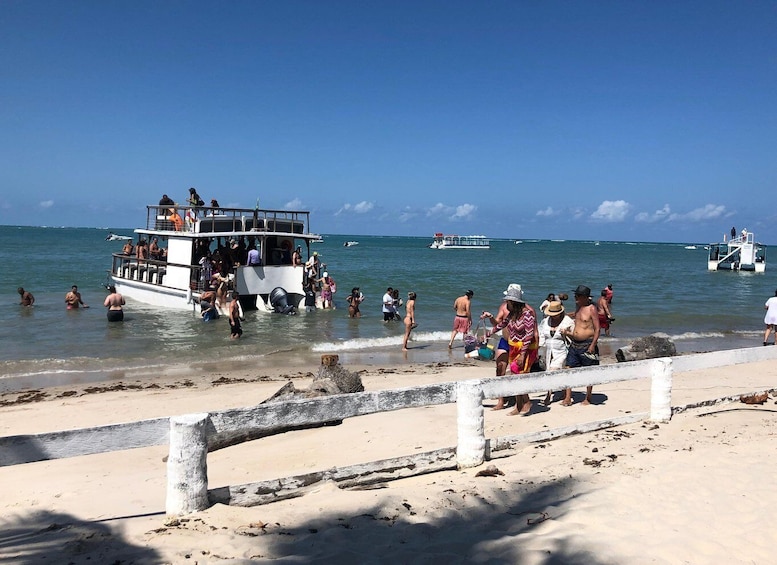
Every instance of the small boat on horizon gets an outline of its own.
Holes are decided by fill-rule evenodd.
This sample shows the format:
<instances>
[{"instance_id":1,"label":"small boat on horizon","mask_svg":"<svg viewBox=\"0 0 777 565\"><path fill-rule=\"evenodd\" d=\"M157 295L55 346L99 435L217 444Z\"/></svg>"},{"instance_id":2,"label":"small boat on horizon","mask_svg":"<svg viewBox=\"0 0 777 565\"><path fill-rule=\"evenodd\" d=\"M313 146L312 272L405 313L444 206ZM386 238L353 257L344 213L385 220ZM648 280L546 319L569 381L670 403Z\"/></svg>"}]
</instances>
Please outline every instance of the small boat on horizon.
<instances>
[{"instance_id":1,"label":"small boat on horizon","mask_svg":"<svg viewBox=\"0 0 777 565\"><path fill-rule=\"evenodd\" d=\"M344 248L345 247L350 247L358 245L360 243L357 241L347 241L343 243Z\"/></svg>"},{"instance_id":2,"label":"small boat on horizon","mask_svg":"<svg viewBox=\"0 0 777 565\"><path fill-rule=\"evenodd\" d=\"M439 232L434 234L434 240L428 247L432 249L490 249L490 240L482 235L458 236L460 235L445 235Z\"/></svg>"},{"instance_id":3,"label":"small boat on horizon","mask_svg":"<svg viewBox=\"0 0 777 565\"><path fill-rule=\"evenodd\" d=\"M130 240L134 239L130 236L126 236L109 233L109 235L104 239L107 241Z\"/></svg>"},{"instance_id":4,"label":"small boat on horizon","mask_svg":"<svg viewBox=\"0 0 777 565\"><path fill-rule=\"evenodd\" d=\"M697 246L695 245L687 245L683 248L690 250L694 250L697 249Z\"/></svg>"}]
</instances>

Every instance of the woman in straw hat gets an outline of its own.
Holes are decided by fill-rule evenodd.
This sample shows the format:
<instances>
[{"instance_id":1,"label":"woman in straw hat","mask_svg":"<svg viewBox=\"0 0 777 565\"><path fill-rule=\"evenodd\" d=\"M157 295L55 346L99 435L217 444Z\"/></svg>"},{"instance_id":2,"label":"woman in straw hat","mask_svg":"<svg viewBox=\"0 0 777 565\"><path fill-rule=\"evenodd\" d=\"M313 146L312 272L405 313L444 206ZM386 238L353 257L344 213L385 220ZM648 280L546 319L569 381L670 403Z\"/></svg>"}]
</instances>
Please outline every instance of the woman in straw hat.
<instances>
[{"instance_id":1,"label":"woman in straw hat","mask_svg":"<svg viewBox=\"0 0 777 565\"><path fill-rule=\"evenodd\" d=\"M569 342L565 335L566 330L570 332L574 329L574 322L571 317L566 316L563 304L559 301L551 301L545 308L543 312L545 316L539 325L539 346L545 348L544 355L546 370L556 370L564 368L565 361L568 353ZM552 401L552 391L548 391L543 403L547 406Z\"/></svg>"}]
</instances>

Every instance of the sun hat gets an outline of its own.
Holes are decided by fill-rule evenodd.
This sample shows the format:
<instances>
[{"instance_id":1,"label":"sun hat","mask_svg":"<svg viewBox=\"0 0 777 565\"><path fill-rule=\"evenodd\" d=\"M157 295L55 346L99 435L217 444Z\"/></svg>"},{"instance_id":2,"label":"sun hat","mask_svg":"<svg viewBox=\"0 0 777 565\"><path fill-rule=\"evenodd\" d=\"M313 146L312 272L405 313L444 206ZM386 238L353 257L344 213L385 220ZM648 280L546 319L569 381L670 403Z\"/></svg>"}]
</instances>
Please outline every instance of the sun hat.
<instances>
[{"instance_id":1,"label":"sun hat","mask_svg":"<svg viewBox=\"0 0 777 565\"><path fill-rule=\"evenodd\" d=\"M591 291L589 287L582 285L580 285L575 289L574 294L576 296L583 296L590 297L591 293Z\"/></svg>"},{"instance_id":2,"label":"sun hat","mask_svg":"<svg viewBox=\"0 0 777 565\"><path fill-rule=\"evenodd\" d=\"M510 285L507 290L504 294L504 299L507 300L523 303L525 303L525 300L523 296L523 292L520 285Z\"/></svg>"},{"instance_id":3,"label":"sun hat","mask_svg":"<svg viewBox=\"0 0 777 565\"><path fill-rule=\"evenodd\" d=\"M507 295L510 290L514 290L516 289L520 291L521 291L521 284L511 283L503 293L503 295Z\"/></svg>"},{"instance_id":4,"label":"sun hat","mask_svg":"<svg viewBox=\"0 0 777 565\"><path fill-rule=\"evenodd\" d=\"M561 314L565 312L565 309L563 305L560 301L551 301L544 310L544 314L547 316L553 316Z\"/></svg>"}]
</instances>

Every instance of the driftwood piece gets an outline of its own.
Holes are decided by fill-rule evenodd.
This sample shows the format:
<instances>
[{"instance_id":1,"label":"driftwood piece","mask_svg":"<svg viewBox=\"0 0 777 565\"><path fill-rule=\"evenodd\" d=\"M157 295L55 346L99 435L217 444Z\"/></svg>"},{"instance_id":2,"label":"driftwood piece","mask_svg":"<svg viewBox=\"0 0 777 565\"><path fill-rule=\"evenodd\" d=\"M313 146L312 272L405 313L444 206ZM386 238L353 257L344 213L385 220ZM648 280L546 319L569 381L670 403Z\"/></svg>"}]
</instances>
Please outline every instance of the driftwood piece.
<instances>
[{"instance_id":1,"label":"driftwood piece","mask_svg":"<svg viewBox=\"0 0 777 565\"><path fill-rule=\"evenodd\" d=\"M319 368L318 374L307 389L298 389L290 380L271 396L259 404L282 402L294 399L307 398L315 398L324 396L360 392L365 390L359 374L348 371L338 364L338 355L322 355L322 364ZM221 434L210 437L208 443L208 452L213 451L252 440L297 430L318 428L327 426L340 425L343 420L339 419L319 423L280 427L271 429L253 430L237 433Z\"/></svg>"},{"instance_id":2,"label":"driftwood piece","mask_svg":"<svg viewBox=\"0 0 777 565\"><path fill-rule=\"evenodd\" d=\"M641 360L665 357L671 357L677 355L675 344L671 339L654 334L634 339L628 346L618 349L616 353L616 358L618 362L634 361Z\"/></svg>"}]
</instances>

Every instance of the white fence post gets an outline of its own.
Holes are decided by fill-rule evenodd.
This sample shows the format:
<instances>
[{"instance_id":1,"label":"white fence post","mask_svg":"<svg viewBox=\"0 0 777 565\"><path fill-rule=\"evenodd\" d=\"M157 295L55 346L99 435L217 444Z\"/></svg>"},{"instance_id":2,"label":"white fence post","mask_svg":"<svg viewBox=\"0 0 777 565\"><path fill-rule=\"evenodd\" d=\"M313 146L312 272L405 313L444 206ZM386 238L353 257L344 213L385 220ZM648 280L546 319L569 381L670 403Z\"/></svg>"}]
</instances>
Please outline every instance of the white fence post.
<instances>
[{"instance_id":1,"label":"white fence post","mask_svg":"<svg viewBox=\"0 0 777 565\"><path fill-rule=\"evenodd\" d=\"M166 513L170 516L176 516L207 509L209 504L208 499L207 458L207 438L206 427L209 421L209 414L192 414L170 418L169 455L167 466L167 480Z\"/></svg>"},{"instance_id":2,"label":"white fence post","mask_svg":"<svg viewBox=\"0 0 777 565\"><path fill-rule=\"evenodd\" d=\"M464 381L457 384L457 427L458 431L457 450L457 465L459 469L481 465L485 459L486 442L484 428L484 412L483 405L484 395L480 382Z\"/></svg>"},{"instance_id":3,"label":"white fence post","mask_svg":"<svg viewBox=\"0 0 777 565\"><path fill-rule=\"evenodd\" d=\"M651 371L651 401L650 420L655 421L666 422L670 421L672 413L671 402L672 379L673 373L672 361L669 357L668 358L655 359Z\"/></svg>"}]
</instances>

